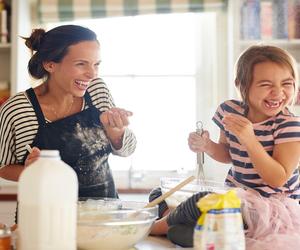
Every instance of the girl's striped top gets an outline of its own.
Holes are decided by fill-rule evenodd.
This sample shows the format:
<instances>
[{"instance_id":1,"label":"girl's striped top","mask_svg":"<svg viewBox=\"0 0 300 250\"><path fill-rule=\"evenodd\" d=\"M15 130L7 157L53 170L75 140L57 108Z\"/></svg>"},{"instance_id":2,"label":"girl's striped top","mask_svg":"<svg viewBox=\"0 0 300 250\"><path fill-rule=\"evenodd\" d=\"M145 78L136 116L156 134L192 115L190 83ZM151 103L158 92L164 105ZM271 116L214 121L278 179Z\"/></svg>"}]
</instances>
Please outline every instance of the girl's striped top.
<instances>
[{"instance_id":1,"label":"girl's striped top","mask_svg":"<svg viewBox=\"0 0 300 250\"><path fill-rule=\"evenodd\" d=\"M229 171L226 180L229 185L240 187L247 187L256 190L263 196L267 197L273 194L280 193L286 193L289 197L300 200L299 168L296 168L292 175L283 187L274 188L266 184L261 178L253 166L246 150L244 146L240 144L236 136L225 129L222 119L227 113L233 113L245 116L247 109L240 101L230 100L221 104L218 108L213 118L213 120L219 128L225 132L226 137L229 147L229 151L233 165ZM272 156L274 147L277 144L300 141L300 117L295 116L287 110L262 122L253 124L254 132L256 137L270 156Z\"/></svg>"},{"instance_id":2,"label":"girl's striped top","mask_svg":"<svg viewBox=\"0 0 300 250\"><path fill-rule=\"evenodd\" d=\"M32 143L37 133L39 125L33 108L25 92L20 92L11 98L1 106L0 113L0 167L12 164L21 164L26 151L25 146ZM93 80L87 90L91 97L93 105L94 105L101 111L105 111L115 106L113 99L105 83L99 77L98 79ZM136 145L136 139L133 133L127 128L123 137L123 145L121 149L117 150L113 149L113 154L121 156L127 156L134 152ZM87 104L85 103L84 109L88 108Z\"/></svg>"}]
</instances>

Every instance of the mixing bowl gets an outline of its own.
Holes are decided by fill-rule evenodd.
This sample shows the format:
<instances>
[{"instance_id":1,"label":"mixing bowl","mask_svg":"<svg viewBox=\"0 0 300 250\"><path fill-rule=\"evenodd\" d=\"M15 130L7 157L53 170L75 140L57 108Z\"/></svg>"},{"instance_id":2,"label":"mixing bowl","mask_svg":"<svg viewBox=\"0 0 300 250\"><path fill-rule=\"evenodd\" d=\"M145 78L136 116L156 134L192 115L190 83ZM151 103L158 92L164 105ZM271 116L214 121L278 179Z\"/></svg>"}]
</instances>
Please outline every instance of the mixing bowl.
<instances>
[{"instance_id":1,"label":"mixing bowl","mask_svg":"<svg viewBox=\"0 0 300 250\"><path fill-rule=\"evenodd\" d=\"M224 183L213 181L207 180L203 181L195 180L188 184L178 191L177 191L167 198L165 200L169 207L173 208L177 207L180 203L184 201L190 197L194 194L198 192L204 191L220 193L225 193L228 188L230 187L225 186ZM160 186L163 194L170 190L170 189L174 187L184 180L184 178L162 177L160 180Z\"/></svg>"},{"instance_id":2,"label":"mixing bowl","mask_svg":"<svg viewBox=\"0 0 300 250\"><path fill-rule=\"evenodd\" d=\"M144 208L147 203L130 201L123 201L116 199L94 200L90 199L86 201L79 201L78 206L77 237L77 247L81 250L106 250L115 249L122 250L129 249L142 240L149 234L151 227L157 217L158 211L158 207Z\"/></svg>"}]
</instances>

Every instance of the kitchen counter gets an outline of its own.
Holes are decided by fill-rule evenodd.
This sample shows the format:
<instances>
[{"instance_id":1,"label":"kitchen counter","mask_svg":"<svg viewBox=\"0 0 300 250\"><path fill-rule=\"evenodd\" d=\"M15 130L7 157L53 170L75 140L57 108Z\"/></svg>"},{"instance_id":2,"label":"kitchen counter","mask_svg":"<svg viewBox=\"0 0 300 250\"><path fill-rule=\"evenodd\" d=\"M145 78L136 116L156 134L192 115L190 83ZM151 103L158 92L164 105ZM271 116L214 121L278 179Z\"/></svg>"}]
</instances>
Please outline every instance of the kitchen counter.
<instances>
[{"instance_id":1,"label":"kitchen counter","mask_svg":"<svg viewBox=\"0 0 300 250\"><path fill-rule=\"evenodd\" d=\"M118 191L119 195L120 193L120 198L124 196L124 200L129 197L131 201L132 200L138 196L138 201L147 201L150 190L146 189L129 189L119 188ZM0 201L16 201L17 199L17 193L18 189L17 185L0 185ZM143 200L139 200L142 198L143 198Z\"/></svg>"},{"instance_id":2,"label":"kitchen counter","mask_svg":"<svg viewBox=\"0 0 300 250\"><path fill-rule=\"evenodd\" d=\"M2 185L4 186L0 186L0 201L16 201L17 199L17 185L15 185L9 186L11 185L6 186Z\"/></svg>"},{"instance_id":3,"label":"kitchen counter","mask_svg":"<svg viewBox=\"0 0 300 250\"><path fill-rule=\"evenodd\" d=\"M139 243L133 248L130 250L156 250L175 249L179 249L182 247L176 245L172 243L165 237L156 237L150 236L146 238L146 239ZM17 186L1 186L0 189L0 201L16 201L17 197ZM186 249L194 249L192 248L183 248Z\"/></svg>"},{"instance_id":4,"label":"kitchen counter","mask_svg":"<svg viewBox=\"0 0 300 250\"><path fill-rule=\"evenodd\" d=\"M136 247L131 249L134 250L157 250L174 249L179 249L182 247L178 246L177 246L172 243L165 237L157 237L149 236L143 241L139 243L135 246ZM181 248L186 250L190 249L194 249L192 248Z\"/></svg>"},{"instance_id":5,"label":"kitchen counter","mask_svg":"<svg viewBox=\"0 0 300 250\"><path fill-rule=\"evenodd\" d=\"M135 247L128 249L131 250L163 250L170 249L168 250L177 249L192 250L195 248L183 248L179 246L177 246L172 243L165 237L158 237L148 236L146 239L134 246Z\"/></svg>"}]
</instances>

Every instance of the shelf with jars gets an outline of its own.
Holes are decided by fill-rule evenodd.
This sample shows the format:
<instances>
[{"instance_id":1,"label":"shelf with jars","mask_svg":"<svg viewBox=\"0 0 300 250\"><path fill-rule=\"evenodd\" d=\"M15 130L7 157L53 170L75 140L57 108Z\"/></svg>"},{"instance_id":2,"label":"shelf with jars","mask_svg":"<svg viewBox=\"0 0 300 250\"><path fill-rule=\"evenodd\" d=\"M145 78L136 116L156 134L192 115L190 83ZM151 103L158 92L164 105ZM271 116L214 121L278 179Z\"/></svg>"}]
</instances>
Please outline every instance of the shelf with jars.
<instances>
[{"instance_id":1,"label":"shelf with jars","mask_svg":"<svg viewBox=\"0 0 300 250\"><path fill-rule=\"evenodd\" d=\"M29 35L31 30L30 9L30 1L8 0L0 0L0 105L10 96L22 90L25 90L29 85L29 79L27 71L27 64L29 56L29 53L23 42L21 36Z\"/></svg>"},{"instance_id":2,"label":"shelf with jars","mask_svg":"<svg viewBox=\"0 0 300 250\"><path fill-rule=\"evenodd\" d=\"M298 63L299 74L300 72L300 0L236 0L234 1L228 1L228 14L229 44L229 83L233 82L233 73L235 63L240 54L251 45L260 44L268 44L280 47L286 50L292 54ZM233 87L229 92L232 97L236 97L236 93Z\"/></svg>"}]
</instances>

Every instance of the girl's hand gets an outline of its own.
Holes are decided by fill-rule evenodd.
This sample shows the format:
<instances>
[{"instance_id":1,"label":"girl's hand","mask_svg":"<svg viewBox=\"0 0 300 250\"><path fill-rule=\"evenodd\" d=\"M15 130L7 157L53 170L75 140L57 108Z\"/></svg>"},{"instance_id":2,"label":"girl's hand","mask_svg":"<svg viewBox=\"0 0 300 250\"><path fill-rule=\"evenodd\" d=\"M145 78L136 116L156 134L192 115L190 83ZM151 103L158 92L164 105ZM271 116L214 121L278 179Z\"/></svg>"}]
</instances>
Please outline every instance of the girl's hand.
<instances>
[{"instance_id":1,"label":"girl's hand","mask_svg":"<svg viewBox=\"0 0 300 250\"><path fill-rule=\"evenodd\" d=\"M209 136L209 132L205 130L206 131L203 131L202 135L197 134L199 133L194 132L190 133L188 139L188 143L189 147L193 152L197 153L204 152L208 152L209 148L208 148L210 140Z\"/></svg>"},{"instance_id":2,"label":"girl's hand","mask_svg":"<svg viewBox=\"0 0 300 250\"><path fill-rule=\"evenodd\" d=\"M255 136L253 126L251 122L246 118L240 115L234 114L230 113L232 114L225 115L223 119L225 129L226 129L237 137L240 143L246 146L247 144L251 145L251 139L255 139Z\"/></svg>"},{"instance_id":3,"label":"girl's hand","mask_svg":"<svg viewBox=\"0 0 300 250\"><path fill-rule=\"evenodd\" d=\"M128 111L124 109L118 108L112 108L104 112L100 115L100 120L106 130L108 129L112 129L116 131L121 130L125 131L123 130L129 125L129 121L128 117L131 116L132 116L132 112Z\"/></svg>"},{"instance_id":4,"label":"girl's hand","mask_svg":"<svg viewBox=\"0 0 300 250\"><path fill-rule=\"evenodd\" d=\"M25 161L25 162L24 166L27 167L38 159L40 155L40 151L39 148L35 147L34 148L33 146L32 151L27 157Z\"/></svg>"}]
</instances>

